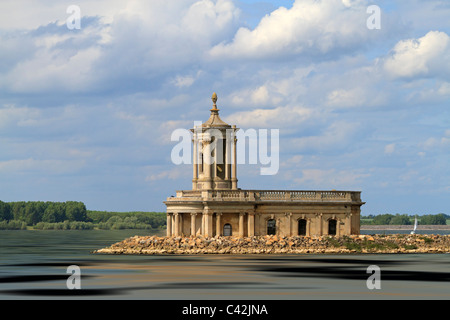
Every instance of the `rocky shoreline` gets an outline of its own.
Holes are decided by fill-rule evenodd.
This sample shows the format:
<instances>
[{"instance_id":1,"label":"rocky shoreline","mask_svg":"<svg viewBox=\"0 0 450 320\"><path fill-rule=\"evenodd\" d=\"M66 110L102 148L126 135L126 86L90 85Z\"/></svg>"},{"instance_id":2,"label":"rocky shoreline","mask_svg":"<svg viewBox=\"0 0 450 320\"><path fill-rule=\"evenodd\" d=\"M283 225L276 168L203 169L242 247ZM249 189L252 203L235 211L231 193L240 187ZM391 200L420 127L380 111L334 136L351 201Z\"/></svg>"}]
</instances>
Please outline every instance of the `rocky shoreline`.
<instances>
[{"instance_id":1,"label":"rocky shoreline","mask_svg":"<svg viewBox=\"0 0 450 320\"><path fill-rule=\"evenodd\" d=\"M289 237L269 236L258 236L241 238L233 237L174 237L140 236L131 237L105 248L93 251L92 253L103 254L132 254L155 255L178 254L337 254L360 253L450 253L450 235L423 235L396 234L392 235L357 235L337 237L327 236L314 237L300 236Z\"/></svg>"}]
</instances>

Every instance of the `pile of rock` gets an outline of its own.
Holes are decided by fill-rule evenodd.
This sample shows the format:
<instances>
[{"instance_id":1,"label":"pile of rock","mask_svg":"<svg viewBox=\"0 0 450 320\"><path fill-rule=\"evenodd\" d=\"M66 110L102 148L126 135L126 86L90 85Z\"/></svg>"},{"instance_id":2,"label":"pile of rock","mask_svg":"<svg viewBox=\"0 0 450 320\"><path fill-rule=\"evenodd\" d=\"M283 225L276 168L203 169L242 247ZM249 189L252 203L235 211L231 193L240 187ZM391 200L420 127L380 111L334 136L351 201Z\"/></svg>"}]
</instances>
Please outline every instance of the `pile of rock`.
<instances>
[{"instance_id":1,"label":"pile of rock","mask_svg":"<svg viewBox=\"0 0 450 320\"><path fill-rule=\"evenodd\" d=\"M241 238L233 237L169 237L147 236L134 236L105 248L94 251L94 253L119 254L291 254L314 253L446 253L450 252L450 235L398 235L360 235L337 237L325 236L315 237L297 236L293 237L265 236L257 236Z\"/></svg>"}]
</instances>

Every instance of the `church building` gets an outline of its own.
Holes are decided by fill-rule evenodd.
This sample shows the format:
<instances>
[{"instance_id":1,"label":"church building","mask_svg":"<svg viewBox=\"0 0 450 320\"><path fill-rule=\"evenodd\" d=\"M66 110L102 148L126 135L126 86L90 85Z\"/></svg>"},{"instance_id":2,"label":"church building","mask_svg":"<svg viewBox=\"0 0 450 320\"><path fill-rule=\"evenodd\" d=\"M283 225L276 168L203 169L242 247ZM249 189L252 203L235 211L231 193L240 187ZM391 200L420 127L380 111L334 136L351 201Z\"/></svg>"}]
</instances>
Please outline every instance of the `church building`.
<instances>
[{"instance_id":1,"label":"church building","mask_svg":"<svg viewBox=\"0 0 450 320\"><path fill-rule=\"evenodd\" d=\"M238 188L237 169L237 144L236 133L239 129L226 123L220 119L216 103L218 96L214 93L212 98L213 104L209 119L202 124L191 129L193 146L193 169L192 190L181 190L176 192L176 196L167 198L164 202L167 208L167 236L179 236L202 235L207 237L220 236L235 236L244 237L266 235L295 236L348 235L360 233L360 208L363 204L360 191L283 190L243 190Z\"/></svg>"}]
</instances>

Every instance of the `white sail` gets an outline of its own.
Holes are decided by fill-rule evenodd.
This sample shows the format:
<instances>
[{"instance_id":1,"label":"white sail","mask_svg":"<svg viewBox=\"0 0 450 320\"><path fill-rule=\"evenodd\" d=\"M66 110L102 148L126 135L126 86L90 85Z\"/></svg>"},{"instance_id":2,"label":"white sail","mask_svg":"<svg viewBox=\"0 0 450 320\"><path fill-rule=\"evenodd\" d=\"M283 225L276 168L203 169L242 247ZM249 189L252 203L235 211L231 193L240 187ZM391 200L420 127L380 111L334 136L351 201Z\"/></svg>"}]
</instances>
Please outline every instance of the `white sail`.
<instances>
[{"instance_id":1,"label":"white sail","mask_svg":"<svg viewBox=\"0 0 450 320\"><path fill-rule=\"evenodd\" d=\"M415 232L417 228L418 221L417 220L417 215L415 218L414 228L412 232L411 230L411 234L415 234Z\"/></svg>"}]
</instances>

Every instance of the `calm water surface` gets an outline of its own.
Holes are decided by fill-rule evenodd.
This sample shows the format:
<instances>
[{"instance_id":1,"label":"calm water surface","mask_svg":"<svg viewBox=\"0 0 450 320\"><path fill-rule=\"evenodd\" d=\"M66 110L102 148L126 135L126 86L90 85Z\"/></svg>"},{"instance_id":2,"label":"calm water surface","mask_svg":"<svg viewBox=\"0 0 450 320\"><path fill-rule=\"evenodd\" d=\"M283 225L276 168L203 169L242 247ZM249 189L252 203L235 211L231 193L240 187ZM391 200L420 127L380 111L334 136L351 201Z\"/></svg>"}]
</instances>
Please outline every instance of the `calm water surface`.
<instances>
[{"instance_id":1,"label":"calm water surface","mask_svg":"<svg viewBox=\"0 0 450 320\"><path fill-rule=\"evenodd\" d=\"M0 299L125 299L232 300L353 299L450 299L450 254L372 254L330 255L185 255L148 256L102 255L89 253L134 235L147 235L148 231L125 230L109 231L0 231ZM68 277L67 268L70 264L81 267L81 290L67 290L66 283ZM366 269L370 264L381 267L381 290L369 290L365 284L369 276Z\"/></svg>"}]
</instances>

